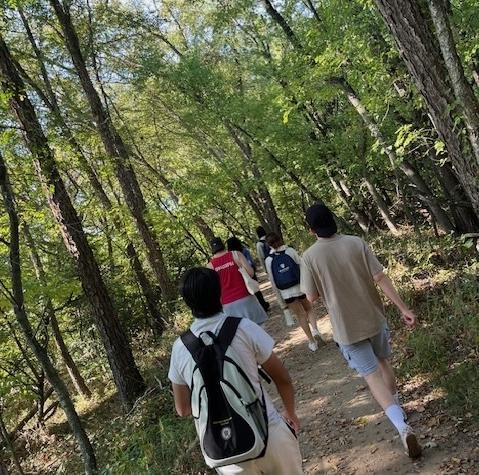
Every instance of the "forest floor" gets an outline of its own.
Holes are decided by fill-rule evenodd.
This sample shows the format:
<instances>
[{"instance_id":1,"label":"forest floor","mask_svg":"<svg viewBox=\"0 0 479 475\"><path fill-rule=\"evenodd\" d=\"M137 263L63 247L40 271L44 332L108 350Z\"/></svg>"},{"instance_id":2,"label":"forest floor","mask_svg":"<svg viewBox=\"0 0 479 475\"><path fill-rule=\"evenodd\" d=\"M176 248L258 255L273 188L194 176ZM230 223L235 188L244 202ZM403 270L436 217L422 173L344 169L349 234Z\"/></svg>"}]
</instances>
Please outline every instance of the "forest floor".
<instances>
[{"instance_id":1,"label":"forest floor","mask_svg":"<svg viewBox=\"0 0 479 475\"><path fill-rule=\"evenodd\" d=\"M455 242L417 240L407 237L399 241L382 239L376 243L382 261L388 264L388 272L419 318L418 328L411 333L398 320L396 310L387 307L386 311L392 332L393 359L406 412L424 450L423 458L413 462L405 455L395 431L371 397L363 380L348 368L332 339L330 323L324 308L316 304L320 327L329 342L313 354L308 349L305 335L298 326L286 327L270 285L262 274L262 290L272 305L265 328L275 339L275 349L289 370L296 388L298 413L302 423L300 442L306 475L349 474L377 474L479 475L479 269L476 259L461 253ZM127 415L123 414L105 365L105 377L97 376L89 381L95 396L90 400L77 397L76 405L96 450L101 475L204 475L214 473L205 467L190 418L180 418L175 415L167 372L172 342L189 324L191 315L184 309L175 314L172 324L159 343L139 333L133 340L137 362L148 383L148 391ZM58 411L44 429L28 427L16 443L26 474L75 475L83 473L81 460L62 411ZM281 404L272 385L266 389L273 395L279 408Z\"/></svg>"},{"instance_id":2,"label":"forest floor","mask_svg":"<svg viewBox=\"0 0 479 475\"><path fill-rule=\"evenodd\" d=\"M410 425L414 428L424 449L423 457L414 462L405 455L400 441L395 430L372 398L362 379L349 369L333 341L329 319L324 308L316 306L321 332L329 342L315 353L308 351L306 337L298 326L287 328L268 284L263 284L262 288L273 305L265 328L275 339L277 352L289 370L296 388L298 415L303 423L300 439L305 475L338 473L342 475L357 474L426 474L430 475L451 474L479 474L479 428L472 423L472 414L465 414L463 418L450 416L444 411L441 392L429 385L427 379L416 378L400 382L400 389ZM276 402L279 408L280 403L276 394ZM274 394L272 387L267 389Z\"/></svg>"}]
</instances>

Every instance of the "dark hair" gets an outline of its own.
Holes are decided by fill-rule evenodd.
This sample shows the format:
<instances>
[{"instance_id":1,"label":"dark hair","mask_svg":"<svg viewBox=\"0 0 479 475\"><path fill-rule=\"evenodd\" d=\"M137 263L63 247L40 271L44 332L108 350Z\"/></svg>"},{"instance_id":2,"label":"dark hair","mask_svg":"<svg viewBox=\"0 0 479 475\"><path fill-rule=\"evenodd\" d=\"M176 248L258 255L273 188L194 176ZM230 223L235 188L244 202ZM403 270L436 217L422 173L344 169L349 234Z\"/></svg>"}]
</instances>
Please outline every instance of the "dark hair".
<instances>
[{"instance_id":1,"label":"dark hair","mask_svg":"<svg viewBox=\"0 0 479 475\"><path fill-rule=\"evenodd\" d=\"M327 206L321 203L310 206L305 213L305 218L308 225L318 237L328 238L337 233L337 226L332 212Z\"/></svg>"},{"instance_id":2,"label":"dark hair","mask_svg":"<svg viewBox=\"0 0 479 475\"><path fill-rule=\"evenodd\" d=\"M217 237L216 237L211 240L210 244L213 255L214 254L225 250L225 246L221 238Z\"/></svg>"},{"instance_id":3,"label":"dark hair","mask_svg":"<svg viewBox=\"0 0 479 475\"><path fill-rule=\"evenodd\" d=\"M258 226L256 229L256 231L258 238L261 238L267 234L263 226Z\"/></svg>"},{"instance_id":4,"label":"dark hair","mask_svg":"<svg viewBox=\"0 0 479 475\"><path fill-rule=\"evenodd\" d=\"M285 244L282 238L277 233L271 232L266 235L266 241L267 243L270 247L275 249Z\"/></svg>"},{"instance_id":5,"label":"dark hair","mask_svg":"<svg viewBox=\"0 0 479 475\"><path fill-rule=\"evenodd\" d=\"M191 310L193 314L196 318L207 318L221 311L222 310L221 297L221 288L219 274L215 271L205 267L194 267L185 272L181 281L180 288L180 292L186 304Z\"/></svg>"},{"instance_id":6,"label":"dark hair","mask_svg":"<svg viewBox=\"0 0 479 475\"><path fill-rule=\"evenodd\" d=\"M241 241L236 237L234 236L229 238L226 242L228 251L235 251L242 252L244 247Z\"/></svg>"}]
</instances>

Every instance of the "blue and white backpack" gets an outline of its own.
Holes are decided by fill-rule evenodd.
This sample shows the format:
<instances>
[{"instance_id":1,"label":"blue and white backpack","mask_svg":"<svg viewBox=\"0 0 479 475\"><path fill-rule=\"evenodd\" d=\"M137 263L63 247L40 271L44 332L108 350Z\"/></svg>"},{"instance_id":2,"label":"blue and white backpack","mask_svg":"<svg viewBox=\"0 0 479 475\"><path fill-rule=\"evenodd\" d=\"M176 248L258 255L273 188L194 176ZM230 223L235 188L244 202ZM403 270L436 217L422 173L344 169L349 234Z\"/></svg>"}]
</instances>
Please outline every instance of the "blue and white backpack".
<instances>
[{"instance_id":1,"label":"blue and white backpack","mask_svg":"<svg viewBox=\"0 0 479 475\"><path fill-rule=\"evenodd\" d=\"M300 283L300 268L293 258L286 253L286 250L281 251L276 251L269 255L272 260L271 265L271 270L275 285L278 289L283 290L290 288Z\"/></svg>"}]
</instances>

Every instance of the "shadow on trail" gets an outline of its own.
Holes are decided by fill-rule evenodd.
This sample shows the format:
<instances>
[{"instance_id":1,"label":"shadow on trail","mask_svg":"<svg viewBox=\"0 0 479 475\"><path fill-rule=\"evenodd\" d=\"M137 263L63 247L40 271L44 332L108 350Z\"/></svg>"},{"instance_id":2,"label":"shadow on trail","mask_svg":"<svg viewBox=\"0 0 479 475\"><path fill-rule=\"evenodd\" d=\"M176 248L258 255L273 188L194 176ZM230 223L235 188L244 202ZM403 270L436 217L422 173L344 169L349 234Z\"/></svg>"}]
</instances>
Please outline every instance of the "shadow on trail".
<instances>
[{"instance_id":1,"label":"shadow on trail","mask_svg":"<svg viewBox=\"0 0 479 475\"><path fill-rule=\"evenodd\" d=\"M416 428L422 445L426 445L423 458L413 462L403 453L403 449L395 430L371 397L364 381L348 368L334 342L330 342L315 353L310 352L307 347L307 339L299 326L286 327L283 318L272 291L263 284L262 289L272 305L269 318L263 328L275 338L275 350L289 370L296 389L298 414L302 422L300 440L306 474L384 474L393 473L406 475L418 473L432 475L461 473L475 475L473 460L479 453L474 453L475 442L458 428L455 423L441 408L440 400L443 396L434 388L426 377L412 379L401 389L410 423ZM316 305L315 310L318 317L320 330L331 339L329 320L324 309ZM466 452L466 462L454 470L448 464L447 460L461 461ZM271 384L268 389L278 407L282 407L277 394ZM477 441L478 431L474 436Z\"/></svg>"}]
</instances>

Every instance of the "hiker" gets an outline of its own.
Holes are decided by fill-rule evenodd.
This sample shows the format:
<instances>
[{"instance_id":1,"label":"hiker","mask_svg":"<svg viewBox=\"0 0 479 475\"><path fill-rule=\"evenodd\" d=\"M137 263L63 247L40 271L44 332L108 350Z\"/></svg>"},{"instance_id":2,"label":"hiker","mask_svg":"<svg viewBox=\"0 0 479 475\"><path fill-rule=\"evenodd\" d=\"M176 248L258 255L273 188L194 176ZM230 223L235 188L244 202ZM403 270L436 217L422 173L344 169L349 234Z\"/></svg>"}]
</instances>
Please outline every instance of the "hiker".
<instances>
[{"instance_id":1,"label":"hiker","mask_svg":"<svg viewBox=\"0 0 479 475\"><path fill-rule=\"evenodd\" d=\"M385 317L382 301L376 286L380 287L386 295L399 309L404 323L410 328L414 328L417 318L399 296L390 279L384 274L382 266L365 241L355 236L338 234L333 215L325 205L317 204L307 209L305 217L311 231L317 238L316 242L304 252L301 270L301 288L311 303L321 297L328 310L332 326L334 339L350 367L358 372L366 381L374 397L398 432L408 455L413 459L421 455L421 448L412 429L405 421L406 416L400 404L394 372L390 362L391 352L389 331Z\"/></svg>"},{"instance_id":2,"label":"hiker","mask_svg":"<svg viewBox=\"0 0 479 475\"><path fill-rule=\"evenodd\" d=\"M300 325L308 339L308 347L310 351L315 352L318 348L318 343L324 344L319 332L317 325L317 321L311 303L306 299L306 295L300 290L300 267L301 259L295 250L291 247L285 245L282 238L277 233L268 233L265 240L271 249L271 251L265 260L266 269L273 287L278 290L286 304L291 311L297 318Z\"/></svg>"},{"instance_id":3,"label":"hiker","mask_svg":"<svg viewBox=\"0 0 479 475\"><path fill-rule=\"evenodd\" d=\"M266 232L263 226L258 226L256 229L258 240L256 244L256 248L258 259L261 265L266 273L265 259L269 254L271 250L269 246L266 241ZM295 324L293 316L288 306L282 297L278 289L273 286L277 301L280 308L283 313L285 323L289 328Z\"/></svg>"},{"instance_id":4,"label":"hiker","mask_svg":"<svg viewBox=\"0 0 479 475\"><path fill-rule=\"evenodd\" d=\"M265 261L266 257L268 256L271 250L269 246L266 241L266 232L263 226L258 226L256 229L258 240L256 244L256 250L258 259L262 267L266 272Z\"/></svg>"},{"instance_id":5,"label":"hiker","mask_svg":"<svg viewBox=\"0 0 479 475\"><path fill-rule=\"evenodd\" d=\"M249 319L260 325L266 321L267 315L255 296L251 294L246 285L240 269L244 269L251 278L254 274L253 270L242 253L227 251L223 242L219 237L216 237L210 242L213 256L207 266L215 271L219 274L221 285L221 303L226 314L238 317L244 317Z\"/></svg>"},{"instance_id":6,"label":"hiker","mask_svg":"<svg viewBox=\"0 0 479 475\"><path fill-rule=\"evenodd\" d=\"M258 280L256 273L256 264L249 250L238 238L233 236L229 238L226 242L228 251L236 251L242 253L253 270L253 274L252 278L256 281ZM270 309L270 304L265 300L263 295L260 290L254 294L257 298L260 304L266 312Z\"/></svg>"},{"instance_id":7,"label":"hiker","mask_svg":"<svg viewBox=\"0 0 479 475\"><path fill-rule=\"evenodd\" d=\"M220 474L277 475L302 475L302 459L296 436L301 426L295 411L294 389L288 372L273 351L274 340L260 327L247 318L231 318L222 310L220 276L209 268L194 268L187 271L183 277L180 292L195 318L189 330L176 340L173 346L168 377L172 383L176 411L181 416L193 416L205 462ZM263 389L258 369L259 364L275 384L284 406L284 418L275 408L269 395Z\"/></svg>"}]
</instances>

